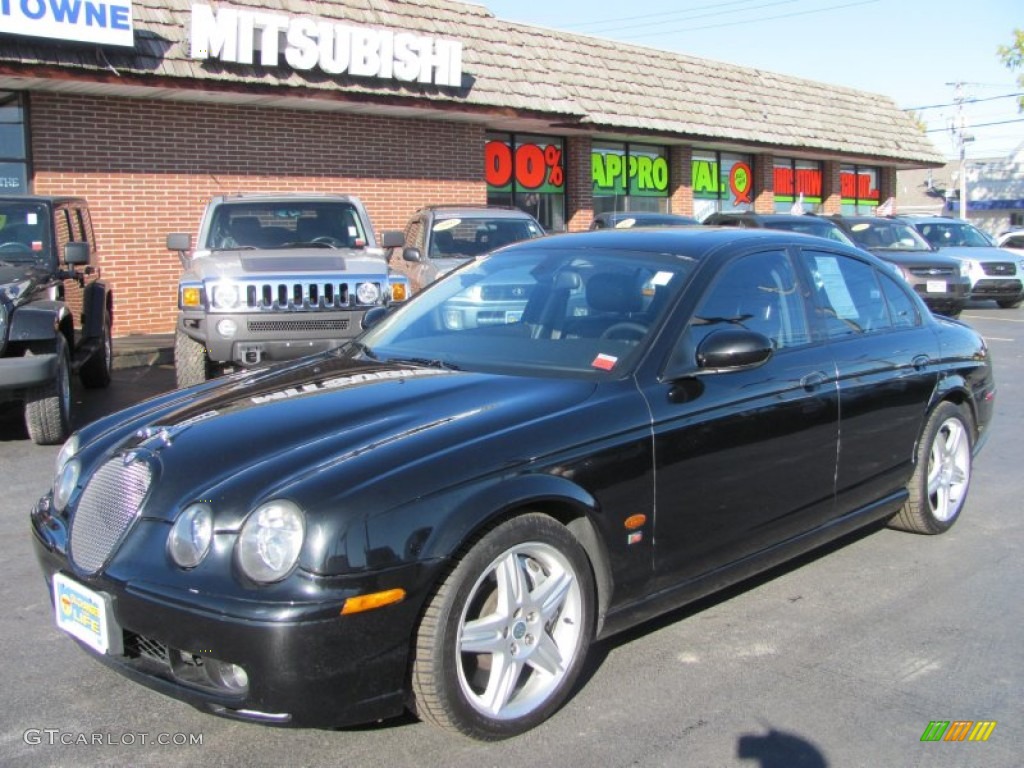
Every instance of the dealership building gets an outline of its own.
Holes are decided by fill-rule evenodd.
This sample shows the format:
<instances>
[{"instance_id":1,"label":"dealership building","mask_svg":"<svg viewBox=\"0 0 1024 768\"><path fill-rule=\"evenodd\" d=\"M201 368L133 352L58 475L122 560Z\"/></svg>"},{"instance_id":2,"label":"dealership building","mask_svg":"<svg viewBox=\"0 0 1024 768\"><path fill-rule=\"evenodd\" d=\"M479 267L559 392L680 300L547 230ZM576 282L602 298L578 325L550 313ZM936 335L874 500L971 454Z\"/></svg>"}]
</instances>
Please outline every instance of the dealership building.
<instances>
[{"instance_id":1,"label":"dealership building","mask_svg":"<svg viewBox=\"0 0 1024 768\"><path fill-rule=\"evenodd\" d=\"M205 203L214 195L252 191L349 193L362 198L378 231L402 228L411 213L426 204L459 203L514 205L530 211L550 230L586 230L596 212L615 210L656 210L704 217L720 210L788 211L797 203L807 211L869 213L897 193L897 170L943 166L944 159L911 119L886 96L720 62L501 20L481 5L433 0L263 0L230 3L181 0L0 0L0 194L84 195L90 202L103 276L116 290L115 335L173 331L179 259L164 247L167 232L195 231Z\"/></svg>"}]
</instances>

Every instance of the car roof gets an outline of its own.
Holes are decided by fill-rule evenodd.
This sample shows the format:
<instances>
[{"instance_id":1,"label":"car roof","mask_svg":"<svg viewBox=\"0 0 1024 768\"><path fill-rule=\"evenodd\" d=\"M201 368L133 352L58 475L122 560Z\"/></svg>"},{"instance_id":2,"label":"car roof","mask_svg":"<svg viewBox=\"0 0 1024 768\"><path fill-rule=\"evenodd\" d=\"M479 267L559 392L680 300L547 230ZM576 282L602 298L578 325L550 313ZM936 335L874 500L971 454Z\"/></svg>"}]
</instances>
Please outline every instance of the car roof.
<instances>
[{"instance_id":1,"label":"car roof","mask_svg":"<svg viewBox=\"0 0 1024 768\"><path fill-rule=\"evenodd\" d=\"M829 217L821 216L814 214L770 213L759 213L748 211L735 211L733 212L717 212L707 217L704 223L713 223L712 220L737 219L745 219L756 222L785 221L791 221L796 222L800 221L815 220L834 223Z\"/></svg>"},{"instance_id":2,"label":"car roof","mask_svg":"<svg viewBox=\"0 0 1024 768\"><path fill-rule=\"evenodd\" d=\"M245 202L285 202L308 201L312 202L335 201L353 202L356 198L350 195L342 194L311 192L299 192L267 193L258 192L254 193L239 193L217 196L211 200L224 203Z\"/></svg>"},{"instance_id":3,"label":"car roof","mask_svg":"<svg viewBox=\"0 0 1024 768\"><path fill-rule=\"evenodd\" d=\"M429 212L437 216L459 216L465 218L521 218L534 219L530 214L520 209L512 207L477 205L467 204L469 205L434 205L421 207L420 212Z\"/></svg>"},{"instance_id":4,"label":"car roof","mask_svg":"<svg viewBox=\"0 0 1024 768\"><path fill-rule=\"evenodd\" d=\"M67 203L86 203L86 198L79 196L45 195L0 195L0 201L7 202L28 202L58 204Z\"/></svg>"}]
</instances>

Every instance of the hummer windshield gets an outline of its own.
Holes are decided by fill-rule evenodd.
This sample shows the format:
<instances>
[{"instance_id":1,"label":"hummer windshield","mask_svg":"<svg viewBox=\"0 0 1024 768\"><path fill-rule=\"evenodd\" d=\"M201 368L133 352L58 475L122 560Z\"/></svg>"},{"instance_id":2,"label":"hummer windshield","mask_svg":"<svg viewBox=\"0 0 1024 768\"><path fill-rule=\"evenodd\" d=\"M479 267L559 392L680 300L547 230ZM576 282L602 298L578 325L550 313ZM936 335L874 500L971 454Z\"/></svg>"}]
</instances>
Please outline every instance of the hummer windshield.
<instances>
[{"instance_id":1,"label":"hummer windshield","mask_svg":"<svg viewBox=\"0 0 1024 768\"><path fill-rule=\"evenodd\" d=\"M222 204L215 210L207 237L207 247L214 250L241 249L276 249L308 247L331 248L359 248L367 246L367 237L357 210L349 204L334 202L283 202L261 201Z\"/></svg>"},{"instance_id":2,"label":"hummer windshield","mask_svg":"<svg viewBox=\"0 0 1024 768\"><path fill-rule=\"evenodd\" d=\"M51 247L49 231L49 214L45 206L37 202L0 200L0 260L8 262L32 262L51 255Z\"/></svg>"}]
</instances>

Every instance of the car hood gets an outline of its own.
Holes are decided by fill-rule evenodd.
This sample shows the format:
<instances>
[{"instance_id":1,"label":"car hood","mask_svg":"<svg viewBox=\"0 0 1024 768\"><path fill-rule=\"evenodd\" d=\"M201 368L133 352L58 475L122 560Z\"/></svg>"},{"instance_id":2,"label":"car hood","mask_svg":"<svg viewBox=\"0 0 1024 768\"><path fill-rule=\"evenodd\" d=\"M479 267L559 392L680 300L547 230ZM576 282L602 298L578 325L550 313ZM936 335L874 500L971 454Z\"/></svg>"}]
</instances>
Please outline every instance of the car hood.
<instances>
[{"instance_id":1,"label":"car hood","mask_svg":"<svg viewBox=\"0 0 1024 768\"><path fill-rule=\"evenodd\" d=\"M594 382L565 379L534 379L526 387L523 378L384 363L356 363L326 354L291 364L226 379L168 395L106 420L82 435L93 443L81 452L85 463L96 466L114 456L133 452L152 461L159 475L147 507L147 516L173 520L181 502L211 496L238 501L238 510L218 519L218 525L230 526L242 518L254 502L273 494L287 494L306 478L338 471L345 473L345 487L353 487L393 467L384 456L427 454L533 422L582 402L595 390Z\"/></svg>"},{"instance_id":2,"label":"car hood","mask_svg":"<svg viewBox=\"0 0 1024 768\"><path fill-rule=\"evenodd\" d=\"M436 268L438 278L471 260L473 257L468 256L463 258L455 257L430 257L431 264Z\"/></svg>"},{"instance_id":3,"label":"car hood","mask_svg":"<svg viewBox=\"0 0 1024 768\"><path fill-rule=\"evenodd\" d=\"M938 252L942 255L962 259L970 259L983 262L1006 262L1010 261L1018 263L1021 257L1002 248L982 246L975 247L953 246L945 246L940 248Z\"/></svg>"},{"instance_id":4,"label":"car hood","mask_svg":"<svg viewBox=\"0 0 1024 768\"><path fill-rule=\"evenodd\" d=\"M251 249L205 252L192 260L190 271L202 279L241 279L271 275L318 274L349 272L355 274L387 274L387 263L382 250L374 249L344 249L301 248L285 250L279 249L255 250Z\"/></svg>"},{"instance_id":5,"label":"car hood","mask_svg":"<svg viewBox=\"0 0 1024 768\"><path fill-rule=\"evenodd\" d=\"M879 248L870 248L869 251L876 256L885 260L906 266L919 267L937 266L959 269L959 262L946 254L941 255L935 252L923 250L919 251Z\"/></svg>"}]
</instances>

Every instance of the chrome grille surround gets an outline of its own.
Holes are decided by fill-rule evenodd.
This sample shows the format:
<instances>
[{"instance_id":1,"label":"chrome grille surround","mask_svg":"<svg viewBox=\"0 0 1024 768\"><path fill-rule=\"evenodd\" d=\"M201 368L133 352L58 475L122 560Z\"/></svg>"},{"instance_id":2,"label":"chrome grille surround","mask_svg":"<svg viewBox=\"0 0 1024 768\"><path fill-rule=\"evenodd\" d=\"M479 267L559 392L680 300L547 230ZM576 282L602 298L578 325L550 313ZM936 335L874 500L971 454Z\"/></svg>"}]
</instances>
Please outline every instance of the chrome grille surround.
<instances>
[{"instance_id":1,"label":"chrome grille surround","mask_svg":"<svg viewBox=\"0 0 1024 768\"><path fill-rule=\"evenodd\" d=\"M71 525L69 539L69 555L75 566L86 574L95 574L106 564L140 513L152 480L151 466L142 460L119 456L103 464L89 479L78 502Z\"/></svg>"}]
</instances>

